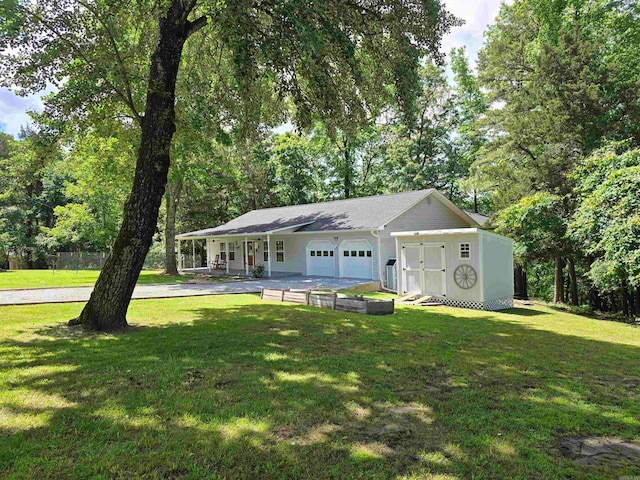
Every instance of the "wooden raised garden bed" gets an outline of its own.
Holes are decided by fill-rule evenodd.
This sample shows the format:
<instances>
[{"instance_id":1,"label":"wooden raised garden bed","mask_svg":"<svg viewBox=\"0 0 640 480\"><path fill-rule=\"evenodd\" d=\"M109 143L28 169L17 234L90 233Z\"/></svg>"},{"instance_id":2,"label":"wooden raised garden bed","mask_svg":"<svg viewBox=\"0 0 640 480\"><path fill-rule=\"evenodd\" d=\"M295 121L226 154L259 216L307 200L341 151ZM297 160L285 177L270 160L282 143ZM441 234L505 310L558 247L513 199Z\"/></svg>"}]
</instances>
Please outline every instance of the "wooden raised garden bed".
<instances>
[{"instance_id":1,"label":"wooden raised garden bed","mask_svg":"<svg viewBox=\"0 0 640 480\"><path fill-rule=\"evenodd\" d=\"M367 298L360 296L352 296L330 292L321 292L304 290L272 289L263 289L260 297L264 300L290 302L312 306L350 312L373 315L384 315L394 313L394 300L382 300Z\"/></svg>"},{"instance_id":2,"label":"wooden raised garden bed","mask_svg":"<svg viewBox=\"0 0 640 480\"><path fill-rule=\"evenodd\" d=\"M302 304L303 305L308 305L308 301L309 291L303 290L304 291L298 290L285 290L283 293L283 297L282 301L286 302Z\"/></svg>"},{"instance_id":3,"label":"wooden raised garden bed","mask_svg":"<svg viewBox=\"0 0 640 480\"><path fill-rule=\"evenodd\" d=\"M338 310L365 314L374 315L381 315L392 314L394 311L394 300L382 300L367 298L362 297L364 296L356 296L338 295L336 299L335 309Z\"/></svg>"},{"instance_id":4,"label":"wooden raised garden bed","mask_svg":"<svg viewBox=\"0 0 640 480\"><path fill-rule=\"evenodd\" d=\"M335 309L335 305L337 294L333 292L310 292L309 297L309 301L308 305L322 308Z\"/></svg>"}]
</instances>

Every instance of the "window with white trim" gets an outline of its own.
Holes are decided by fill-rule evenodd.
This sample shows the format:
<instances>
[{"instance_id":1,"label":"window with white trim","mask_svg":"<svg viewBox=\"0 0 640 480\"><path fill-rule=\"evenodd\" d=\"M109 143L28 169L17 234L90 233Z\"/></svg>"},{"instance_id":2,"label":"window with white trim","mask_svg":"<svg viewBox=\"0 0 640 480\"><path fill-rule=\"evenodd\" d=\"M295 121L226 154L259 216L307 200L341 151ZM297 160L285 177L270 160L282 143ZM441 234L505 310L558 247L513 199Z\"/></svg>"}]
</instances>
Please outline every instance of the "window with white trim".
<instances>
[{"instance_id":1,"label":"window with white trim","mask_svg":"<svg viewBox=\"0 0 640 480\"><path fill-rule=\"evenodd\" d=\"M462 260L466 260L470 259L470 243L461 243L460 246L459 254L459 258Z\"/></svg>"},{"instance_id":2,"label":"window with white trim","mask_svg":"<svg viewBox=\"0 0 640 480\"><path fill-rule=\"evenodd\" d=\"M276 244L276 262L280 263L284 263L285 261L285 248L283 239L275 242Z\"/></svg>"},{"instance_id":3,"label":"window with white trim","mask_svg":"<svg viewBox=\"0 0 640 480\"><path fill-rule=\"evenodd\" d=\"M235 243L233 242L229 242L228 245L228 249L229 261L234 261L235 259Z\"/></svg>"},{"instance_id":4,"label":"window with white trim","mask_svg":"<svg viewBox=\"0 0 640 480\"><path fill-rule=\"evenodd\" d=\"M269 258L269 248L268 243L267 241L263 241L263 260L266 262L268 262Z\"/></svg>"},{"instance_id":5,"label":"window with white trim","mask_svg":"<svg viewBox=\"0 0 640 480\"><path fill-rule=\"evenodd\" d=\"M220 242L220 260L222 261L226 261L227 257L226 250L226 242Z\"/></svg>"}]
</instances>

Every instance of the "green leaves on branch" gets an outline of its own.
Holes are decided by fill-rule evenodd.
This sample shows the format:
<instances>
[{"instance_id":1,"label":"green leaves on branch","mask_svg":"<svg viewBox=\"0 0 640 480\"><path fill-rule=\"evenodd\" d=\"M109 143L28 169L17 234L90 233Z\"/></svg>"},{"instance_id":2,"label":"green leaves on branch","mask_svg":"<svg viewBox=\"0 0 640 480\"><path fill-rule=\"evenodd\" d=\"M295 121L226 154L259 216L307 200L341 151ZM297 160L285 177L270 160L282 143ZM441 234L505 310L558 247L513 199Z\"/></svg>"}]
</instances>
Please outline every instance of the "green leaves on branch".
<instances>
[{"instance_id":1,"label":"green leaves on branch","mask_svg":"<svg viewBox=\"0 0 640 480\"><path fill-rule=\"evenodd\" d=\"M592 265L589 273L592 280L602 291L613 291L628 285L634 287L640 286L640 149L630 149L622 152L618 151L624 145L618 144L594 152L581 166L577 171L577 175L581 175L578 188L582 200L575 214L575 220L571 226L571 235L585 246L588 253L596 258Z\"/></svg>"}]
</instances>

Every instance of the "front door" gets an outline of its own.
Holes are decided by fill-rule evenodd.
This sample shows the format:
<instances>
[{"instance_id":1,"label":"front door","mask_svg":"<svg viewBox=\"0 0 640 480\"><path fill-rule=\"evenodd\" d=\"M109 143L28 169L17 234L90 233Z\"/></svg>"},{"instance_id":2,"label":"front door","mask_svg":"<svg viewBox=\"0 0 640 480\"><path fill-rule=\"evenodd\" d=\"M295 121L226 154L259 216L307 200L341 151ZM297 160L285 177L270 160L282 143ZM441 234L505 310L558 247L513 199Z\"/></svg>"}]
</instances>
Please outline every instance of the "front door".
<instances>
[{"instance_id":1,"label":"front door","mask_svg":"<svg viewBox=\"0 0 640 480\"><path fill-rule=\"evenodd\" d=\"M402 283L403 294L416 294L446 296L445 248L443 244L431 243L403 245L402 249L402 271L403 285Z\"/></svg>"},{"instance_id":2,"label":"front door","mask_svg":"<svg viewBox=\"0 0 640 480\"><path fill-rule=\"evenodd\" d=\"M251 268L254 264L254 242L252 241L248 241L246 246L247 256L246 262Z\"/></svg>"}]
</instances>

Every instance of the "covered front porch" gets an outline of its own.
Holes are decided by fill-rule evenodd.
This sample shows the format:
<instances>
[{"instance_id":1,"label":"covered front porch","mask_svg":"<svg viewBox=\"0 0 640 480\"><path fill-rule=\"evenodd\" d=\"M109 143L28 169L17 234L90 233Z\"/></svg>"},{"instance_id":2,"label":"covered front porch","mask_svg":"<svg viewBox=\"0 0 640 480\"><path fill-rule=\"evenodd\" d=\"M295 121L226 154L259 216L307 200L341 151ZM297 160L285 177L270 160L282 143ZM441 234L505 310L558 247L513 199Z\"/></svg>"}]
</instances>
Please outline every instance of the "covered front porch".
<instances>
[{"instance_id":1,"label":"covered front porch","mask_svg":"<svg viewBox=\"0 0 640 480\"><path fill-rule=\"evenodd\" d=\"M272 268L272 258L280 258L279 255L284 255L283 242L273 242L270 234L256 236L252 235L198 236L177 236L176 241L177 247L176 251L178 270L187 272L206 273L215 276L249 276L253 274L254 268L262 267L264 276L270 277L295 275L295 272L274 272Z\"/></svg>"}]
</instances>

